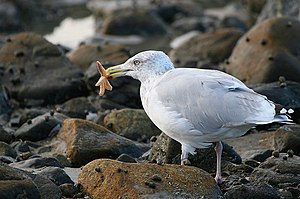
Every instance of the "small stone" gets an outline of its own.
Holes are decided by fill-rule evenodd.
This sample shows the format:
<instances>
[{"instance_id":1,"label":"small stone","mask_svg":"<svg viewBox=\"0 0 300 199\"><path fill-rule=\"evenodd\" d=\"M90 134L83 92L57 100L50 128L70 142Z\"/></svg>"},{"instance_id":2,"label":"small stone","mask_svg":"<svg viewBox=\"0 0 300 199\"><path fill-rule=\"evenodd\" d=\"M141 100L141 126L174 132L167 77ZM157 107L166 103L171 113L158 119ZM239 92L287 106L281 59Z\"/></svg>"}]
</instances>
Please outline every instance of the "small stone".
<instances>
[{"instance_id":1,"label":"small stone","mask_svg":"<svg viewBox=\"0 0 300 199\"><path fill-rule=\"evenodd\" d=\"M14 52L14 55L17 57L23 57L25 55L23 51L18 50Z\"/></svg>"},{"instance_id":2,"label":"small stone","mask_svg":"<svg viewBox=\"0 0 300 199\"><path fill-rule=\"evenodd\" d=\"M27 121L28 126L29 125L32 124L32 120L30 119L28 120Z\"/></svg>"},{"instance_id":3,"label":"small stone","mask_svg":"<svg viewBox=\"0 0 300 199\"><path fill-rule=\"evenodd\" d=\"M250 38L246 37L246 42L249 42L250 40Z\"/></svg>"},{"instance_id":4,"label":"small stone","mask_svg":"<svg viewBox=\"0 0 300 199\"><path fill-rule=\"evenodd\" d=\"M49 119L50 119L48 115L47 115L44 117L45 121L49 121Z\"/></svg>"},{"instance_id":5,"label":"small stone","mask_svg":"<svg viewBox=\"0 0 300 199\"><path fill-rule=\"evenodd\" d=\"M287 152L288 157L293 157L294 153L295 152L291 149L290 148Z\"/></svg>"},{"instance_id":6,"label":"small stone","mask_svg":"<svg viewBox=\"0 0 300 199\"><path fill-rule=\"evenodd\" d=\"M159 182L163 181L162 180L161 176L158 175L158 174L154 174L156 175L153 175L151 179L154 181Z\"/></svg>"},{"instance_id":7,"label":"small stone","mask_svg":"<svg viewBox=\"0 0 300 199\"><path fill-rule=\"evenodd\" d=\"M150 142L154 142L158 139L157 138L156 136L153 136L150 138Z\"/></svg>"},{"instance_id":8,"label":"small stone","mask_svg":"<svg viewBox=\"0 0 300 199\"><path fill-rule=\"evenodd\" d=\"M274 57L270 56L269 55L268 60L273 61L274 59Z\"/></svg>"},{"instance_id":9,"label":"small stone","mask_svg":"<svg viewBox=\"0 0 300 199\"><path fill-rule=\"evenodd\" d=\"M283 155L283 160L287 160L288 158L288 156L286 154L284 157Z\"/></svg>"},{"instance_id":10,"label":"small stone","mask_svg":"<svg viewBox=\"0 0 300 199\"><path fill-rule=\"evenodd\" d=\"M260 42L261 45L264 46L268 43L267 42L265 39L262 39Z\"/></svg>"},{"instance_id":11,"label":"small stone","mask_svg":"<svg viewBox=\"0 0 300 199\"><path fill-rule=\"evenodd\" d=\"M245 178L241 178L239 181L241 182L239 183L246 184L250 182L250 181Z\"/></svg>"},{"instance_id":12,"label":"small stone","mask_svg":"<svg viewBox=\"0 0 300 199\"><path fill-rule=\"evenodd\" d=\"M50 112L50 116L53 116L55 112L53 111L55 110L51 110Z\"/></svg>"},{"instance_id":13,"label":"small stone","mask_svg":"<svg viewBox=\"0 0 300 199\"><path fill-rule=\"evenodd\" d=\"M289 28L292 27L292 22L290 21L289 20L286 26Z\"/></svg>"},{"instance_id":14,"label":"small stone","mask_svg":"<svg viewBox=\"0 0 300 199\"><path fill-rule=\"evenodd\" d=\"M7 39L6 37L6 42L11 42L12 40L9 36Z\"/></svg>"},{"instance_id":15,"label":"small stone","mask_svg":"<svg viewBox=\"0 0 300 199\"><path fill-rule=\"evenodd\" d=\"M272 152L272 155L277 158L279 157L279 151L276 150Z\"/></svg>"},{"instance_id":16,"label":"small stone","mask_svg":"<svg viewBox=\"0 0 300 199\"><path fill-rule=\"evenodd\" d=\"M151 188L154 189L156 188L156 184L153 182L145 182L145 186L146 185Z\"/></svg>"},{"instance_id":17,"label":"small stone","mask_svg":"<svg viewBox=\"0 0 300 199\"><path fill-rule=\"evenodd\" d=\"M101 170L100 166L97 166L95 169L96 172L101 172Z\"/></svg>"}]
</instances>

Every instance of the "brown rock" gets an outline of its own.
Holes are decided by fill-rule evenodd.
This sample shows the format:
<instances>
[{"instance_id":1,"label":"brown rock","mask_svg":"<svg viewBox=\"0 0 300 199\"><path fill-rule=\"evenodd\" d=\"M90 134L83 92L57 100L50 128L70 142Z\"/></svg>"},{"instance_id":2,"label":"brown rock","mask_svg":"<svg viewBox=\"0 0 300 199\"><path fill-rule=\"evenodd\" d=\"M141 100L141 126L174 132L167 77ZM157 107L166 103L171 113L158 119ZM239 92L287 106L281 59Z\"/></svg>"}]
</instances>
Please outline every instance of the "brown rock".
<instances>
[{"instance_id":1,"label":"brown rock","mask_svg":"<svg viewBox=\"0 0 300 199\"><path fill-rule=\"evenodd\" d=\"M173 50L171 50L169 54L174 63L179 67L202 67L198 66L198 62L208 62L211 64L216 64L223 61L229 57L238 39L242 36L242 32L238 29L230 28L228 29L220 29L214 32L207 33L192 37L192 38L177 48Z\"/></svg>"},{"instance_id":2,"label":"brown rock","mask_svg":"<svg viewBox=\"0 0 300 199\"><path fill-rule=\"evenodd\" d=\"M85 44L87 45L82 45L78 48L76 50L72 51L68 54L69 59L74 63L81 67L83 70L87 70L90 65L94 62L99 61L103 64L107 64L108 63L111 65L119 64L125 62L129 57L129 53L125 46L120 45L116 44L96 45L90 44Z\"/></svg>"},{"instance_id":3,"label":"brown rock","mask_svg":"<svg viewBox=\"0 0 300 199\"><path fill-rule=\"evenodd\" d=\"M299 82L300 70L300 63L299 56L296 52L300 52L300 37L298 33L300 30L300 22L292 18L284 17L272 18L258 24L250 30L239 40L232 53L227 63L223 64L225 71L244 81L249 84L274 82L278 80L280 76L284 76L288 80Z\"/></svg>"},{"instance_id":4,"label":"brown rock","mask_svg":"<svg viewBox=\"0 0 300 199\"><path fill-rule=\"evenodd\" d=\"M105 127L118 134L127 138L138 141L147 140L151 138L152 136L159 135L161 132L152 122L146 114L144 110L142 109L123 109L119 110L114 110L109 113L104 119L104 123Z\"/></svg>"},{"instance_id":5,"label":"brown rock","mask_svg":"<svg viewBox=\"0 0 300 199\"><path fill-rule=\"evenodd\" d=\"M78 181L82 186L84 191L92 198L121 198L125 197L130 198L165 198L169 199L184 198L219 198L222 194L219 188L211 176L203 170L193 167L188 166L170 165L141 164L123 163L116 161L104 159L98 159L84 166L80 175ZM152 180L154 175L160 176L161 181ZM98 172L94 168L100 167L102 171Z\"/></svg>"},{"instance_id":6,"label":"brown rock","mask_svg":"<svg viewBox=\"0 0 300 199\"><path fill-rule=\"evenodd\" d=\"M68 99L78 96L82 96L87 94L87 89L83 79L83 75L82 71L69 61L61 52L58 47L49 42L40 35L25 32L10 36L10 40L7 40L0 49L0 63L4 71L4 76L0 78L0 83L7 87L9 92L12 97L26 104L31 100L39 101L39 105L61 103Z\"/></svg>"},{"instance_id":7,"label":"brown rock","mask_svg":"<svg viewBox=\"0 0 300 199\"><path fill-rule=\"evenodd\" d=\"M138 157L148 148L144 146L138 146L132 141L123 137L113 133L105 128L92 122L84 120L78 119L66 119L63 124L57 137L65 142L67 147L65 152L67 157L74 166L80 166L85 164L95 159L100 158L116 158L121 154L125 153L134 157Z\"/></svg>"},{"instance_id":8,"label":"brown rock","mask_svg":"<svg viewBox=\"0 0 300 199\"><path fill-rule=\"evenodd\" d=\"M276 131L274 135L274 148L280 152L286 152L291 149L292 150L293 150L296 155L299 155L300 153L300 125L296 124L294 125L287 125L283 126Z\"/></svg>"}]
</instances>

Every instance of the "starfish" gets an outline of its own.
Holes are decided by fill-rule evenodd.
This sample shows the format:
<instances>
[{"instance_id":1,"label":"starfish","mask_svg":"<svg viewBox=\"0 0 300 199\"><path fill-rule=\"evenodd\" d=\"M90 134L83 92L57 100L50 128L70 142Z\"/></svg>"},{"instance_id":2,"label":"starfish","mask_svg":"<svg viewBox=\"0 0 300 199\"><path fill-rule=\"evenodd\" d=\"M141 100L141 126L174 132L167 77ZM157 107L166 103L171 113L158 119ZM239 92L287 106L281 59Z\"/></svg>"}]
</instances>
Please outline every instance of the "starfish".
<instances>
[{"instance_id":1,"label":"starfish","mask_svg":"<svg viewBox=\"0 0 300 199\"><path fill-rule=\"evenodd\" d=\"M97 62L97 68L101 76L97 83L96 82L95 86L100 86L100 88L99 95L102 96L104 95L105 90L112 90L112 87L108 80L111 79L112 79L110 75L108 75L106 71L102 65L98 60Z\"/></svg>"}]
</instances>

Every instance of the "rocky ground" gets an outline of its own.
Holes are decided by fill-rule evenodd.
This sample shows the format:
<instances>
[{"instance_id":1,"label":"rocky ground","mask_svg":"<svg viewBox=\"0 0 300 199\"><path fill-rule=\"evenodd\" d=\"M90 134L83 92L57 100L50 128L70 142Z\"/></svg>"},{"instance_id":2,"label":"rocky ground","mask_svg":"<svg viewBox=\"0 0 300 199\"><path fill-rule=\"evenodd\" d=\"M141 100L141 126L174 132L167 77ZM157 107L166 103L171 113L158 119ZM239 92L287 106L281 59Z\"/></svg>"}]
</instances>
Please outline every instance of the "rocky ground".
<instances>
[{"instance_id":1,"label":"rocky ground","mask_svg":"<svg viewBox=\"0 0 300 199\"><path fill-rule=\"evenodd\" d=\"M263 199L300 198L300 33L300 4L298 0L231 1L173 0L107 1L103 0L59 1L0 1L0 194L0 198L136 198L190 198ZM154 126L143 110L139 96L139 82L127 77L121 78L111 81L114 90L105 94L102 98L97 95L98 89L94 86L99 77L96 67L96 60L100 61L107 67L121 63L136 53L148 49L162 50L169 54L176 67L212 68L225 71L239 78L256 91L267 96L271 100L295 111L291 116L295 123L283 125L274 124L259 126L249 131L245 136L224 141L222 172L225 182L217 186L212 177L215 171L216 161L215 153L213 148L197 150L196 155L190 155L191 166L179 166L181 149L179 143L171 139ZM87 9L96 19L95 36L74 49L51 43L43 37L43 33L31 28L32 23L49 23L62 18L75 8L78 16L84 15L77 8L86 5Z\"/></svg>"}]
</instances>

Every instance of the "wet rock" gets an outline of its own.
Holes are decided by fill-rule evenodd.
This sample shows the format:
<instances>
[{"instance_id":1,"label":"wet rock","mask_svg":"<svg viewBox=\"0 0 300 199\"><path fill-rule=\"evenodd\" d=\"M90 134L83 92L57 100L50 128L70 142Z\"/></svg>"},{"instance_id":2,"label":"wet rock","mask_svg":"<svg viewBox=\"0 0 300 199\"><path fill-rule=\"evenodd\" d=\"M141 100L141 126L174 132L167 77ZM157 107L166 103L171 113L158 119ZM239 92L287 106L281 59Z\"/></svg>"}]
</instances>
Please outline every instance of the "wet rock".
<instances>
[{"instance_id":1,"label":"wet rock","mask_svg":"<svg viewBox=\"0 0 300 199\"><path fill-rule=\"evenodd\" d=\"M223 66L226 71L227 72L244 81L249 84L276 82L280 76L284 76L288 80L299 82L300 69L299 66L299 56L296 52L300 51L300 46L297 45L300 38L297 33L300 29L300 22L292 18L284 17L275 18L269 19L256 25L240 38L231 55L227 62ZM296 35L291 38L290 35Z\"/></svg>"},{"instance_id":2,"label":"wet rock","mask_svg":"<svg viewBox=\"0 0 300 199\"><path fill-rule=\"evenodd\" d=\"M281 16L289 16L299 20L300 18L299 12L300 6L300 2L296 0L283 0L279 2L273 1L271 0L267 0L266 3L260 13L260 14L257 19L256 23L259 23L267 19L278 16L279 13L280 15Z\"/></svg>"},{"instance_id":3,"label":"wet rock","mask_svg":"<svg viewBox=\"0 0 300 199\"><path fill-rule=\"evenodd\" d=\"M152 147L148 159L150 162L154 162L160 164L164 164L173 163L180 164L181 146L178 142L170 138L163 133L159 135L154 143L152 143ZM215 148L211 147L206 149L196 149L196 154L194 155L189 154L189 159L192 166L195 166L212 173L215 172L216 164L216 154L214 149ZM230 161L237 164L241 164L242 161L240 156L228 145L225 143L223 143L223 149L222 160Z\"/></svg>"},{"instance_id":4,"label":"wet rock","mask_svg":"<svg viewBox=\"0 0 300 199\"><path fill-rule=\"evenodd\" d=\"M148 147L139 146L134 142L115 134L103 127L94 123L85 120L75 119L66 119L57 137L65 142L67 147L66 154L67 157L73 165L79 166L88 163L88 162L97 158L117 158L121 154L125 153L133 157L137 157L141 155Z\"/></svg>"},{"instance_id":5,"label":"wet rock","mask_svg":"<svg viewBox=\"0 0 300 199\"><path fill-rule=\"evenodd\" d=\"M266 160L267 158L272 156L272 154L273 150L267 149L268 150L261 149L263 150L250 150L242 155L245 157L249 157L247 159L255 160L259 162L262 162Z\"/></svg>"},{"instance_id":6,"label":"wet rock","mask_svg":"<svg viewBox=\"0 0 300 199\"><path fill-rule=\"evenodd\" d=\"M15 158L13 158L9 156L2 156L1 154L0 158L0 162L8 164L15 162Z\"/></svg>"},{"instance_id":7,"label":"wet rock","mask_svg":"<svg viewBox=\"0 0 300 199\"><path fill-rule=\"evenodd\" d=\"M161 132L152 122L146 114L144 110L142 109L122 109L120 110L113 110L108 114L106 115L104 119L104 123L105 127L117 134L133 140L140 141L147 141L153 136L159 135Z\"/></svg>"},{"instance_id":8,"label":"wet rock","mask_svg":"<svg viewBox=\"0 0 300 199\"><path fill-rule=\"evenodd\" d=\"M125 10L121 12L111 14L104 19L101 31L103 34L118 35L133 35L150 36L165 35L168 31L167 27L161 19L155 13L141 9L136 10Z\"/></svg>"},{"instance_id":9,"label":"wet rock","mask_svg":"<svg viewBox=\"0 0 300 199\"><path fill-rule=\"evenodd\" d=\"M41 197L39 191L34 183L29 179L26 179L22 180L10 180L0 181L0 198L21 198L40 199Z\"/></svg>"},{"instance_id":10,"label":"wet rock","mask_svg":"<svg viewBox=\"0 0 300 199\"><path fill-rule=\"evenodd\" d=\"M10 166L17 168L18 168L31 171L31 170L40 168L44 167L48 167L52 166L53 167L57 167L61 168L63 167L57 159L52 157L35 157L22 161L14 163L11 163Z\"/></svg>"},{"instance_id":11,"label":"wet rock","mask_svg":"<svg viewBox=\"0 0 300 199\"><path fill-rule=\"evenodd\" d=\"M114 65L122 63L126 61L129 57L129 50L127 50L125 46L116 44L107 44L99 45L89 44L85 44L80 46L76 49L72 51L67 55L68 57L71 61L79 66L85 71L88 69L91 64L97 61L99 61L103 64L107 65L108 62L110 65ZM95 68L97 68L96 65Z\"/></svg>"},{"instance_id":12,"label":"wet rock","mask_svg":"<svg viewBox=\"0 0 300 199\"><path fill-rule=\"evenodd\" d=\"M249 199L280 199L280 196L276 189L269 185L265 183L261 183L261 184L252 185L246 184L248 185L238 185L233 187L228 191L224 194L224 198L227 199L238 199L242 198Z\"/></svg>"},{"instance_id":13,"label":"wet rock","mask_svg":"<svg viewBox=\"0 0 300 199\"><path fill-rule=\"evenodd\" d=\"M28 175L28 173L19 169L18 169L11 167L4 163L0 163L0 181L15 180L23 180L29 178Z\"/></svg>"},{"instance_id":14,"label":"wet rock","mask_svg":"<svg viewBox=\"0 0 300 199\"><path fill-rule=\"evenodd\" d=\"M37 187L39 191L40 195L42 199L46 199L50 197L54 199L61 199L62 197L62 193L58 186L55 185L52 181L45 177L39 174L38 174L34 176L32 180L34 180L33 181Z\"/></svg>"},{"instance_id":15,"label":"wet rock","mask_svg":"<svg viewBox=\"0 0 300 199\"><path fill-rule=\"evenodd\" d=\"M274 148L280 152L286 152L289 150L293 150L294 154L298 155L299 157L300 153L300 125L294 124L296 125L287 125L283 126L276 131L274 135Z\"/></svg>"},{"instance_id":16,"label":"wet rock","mask_svg":"<svg viewBox=\"0 0 300 199\"><path fill-rule=\"evenodd\" d=\"M59 186L65 183L70 183L72 184L73 182L63 169L62 169L58 167L48 167L50 166L46 167L35 170L35 173L45 177L49 179L58 186Z\"/></svg>"},{"instance_id":17,"label":"wet rock","mask_svg":"<svg viewBox=\"0 0 300 199\"><path fill-rule=\"evenodd\" d=\"M78 118L85 119L87 114L90 112L94 112L93 113L97 112L95 108L88 99L89 98L84 97L80 97L78 98L74 98L67 101L63 104L58 107L61 109L61 113L62 113L67 116L73 118Z\"/></svg>"},{"instance_id":18,"label":"wet rock","mask_svg":"<svg viewBox=\"0 0 300 199\"><path fill-rule=\"evenodd\" d=\"M120 107L141 108L142 106L139 93L140 83L139 81L134 79L130 77L120 77L110 82L114 90L105 92L104 96L100 98L103 103L103 99L110 100L105 102L109 107L113 107L116 106ZM99 87L95 87L95 84L98 80L100 76L98 71L97 69L96 62L93 62L85 74L87 83L89 85L90 89L98 93L99 91ZM104 65L105 69L106 68L108 67Z\"/></svg>"},{"instance_id":19,"label":"wet rock","mask_svg":"<svg viewBox=\"0 0 300 199\"><path fill-rule=\"evenodd\" d=\"M202 67L198 66L198 62L200 63L206 61L212 64L216 64L223 61L230 56L231 52L235 45L238 39L241 37L242 33L239 29L221 29L214 32L207 33L198 35L193 37L189 40L175 49L171 50L169 54L173 62L175 63L176 67Z\"/></svg>"},{"instance_id":20,"label":"wet rock","mask_svg":"<svg viewBox=\"0 0 300 199\"><path fill-rule=\"evenodd\" d=\"M46 138L56 133L54 131L58 131L63 121L67 118L65 115L56 112L52 114L49 113L39 116L25 123L19 128L18 128L14 134L15 137L23 140L38 141Z\"/></svg>"},{"instance_id":21,"label":"wet rock","mask_svg":"<svg viewBox=\"0 0 300 199\"><path fill-rule=\"evenodd\" d=\"M84 191L92 198L119 198L123 197L136 198L215 198L221 197L222 194L210 175L202 170L194 167L174 165L137 164L123 163L117 161L105 159L98 159L100 160L95 160L84 166L79 177L79 182L83 188ZM161 181L154 181L152 177L157 174L161 177ZM97 166L101 167L101 172L94 171Z\"/></svg>"},{"instance_id":22,"label":"wet rock","mask_svg":"<svg viewBox=\"0 0 300 199\"><path fill-rule=\"evenodd\" d=\"M10 36L11 41L4 43L0 50L0 63L4 69L4 76L0 80L0 84L4 85L8 90L12 98L16 99L26 105L29 100L38 100L40 105L59 103L61 103L71 98L79 96L83 96L87 94L87 89L83 79L83 75L82 71L69 61L61 52L58 47L57 47L46 40L41 36L33 33L21 33Z\"/></svg>"},{"instance_id":23,"label":"wet rock","mask_svg":"<svg viewBox=\"0 0 300 199\"><path fill-rule=\"evenodd\" d=\"M0 155L5 156L9 156L15 158L16 158L17 154L16 152L11 146L4 142L0 141Z\"/></svg>"},{"instance_id":24,"label":"wet rock","mask_svg":"<svg viewBox=\"0 0 300 199\"><path fill-rule=\"evenodd\" d=\"M0 126L0 141L3 142L10 143L12 140L12 134L8 132L4 129L2 128L4 127Z\"/></svg>"}]
</instances>

